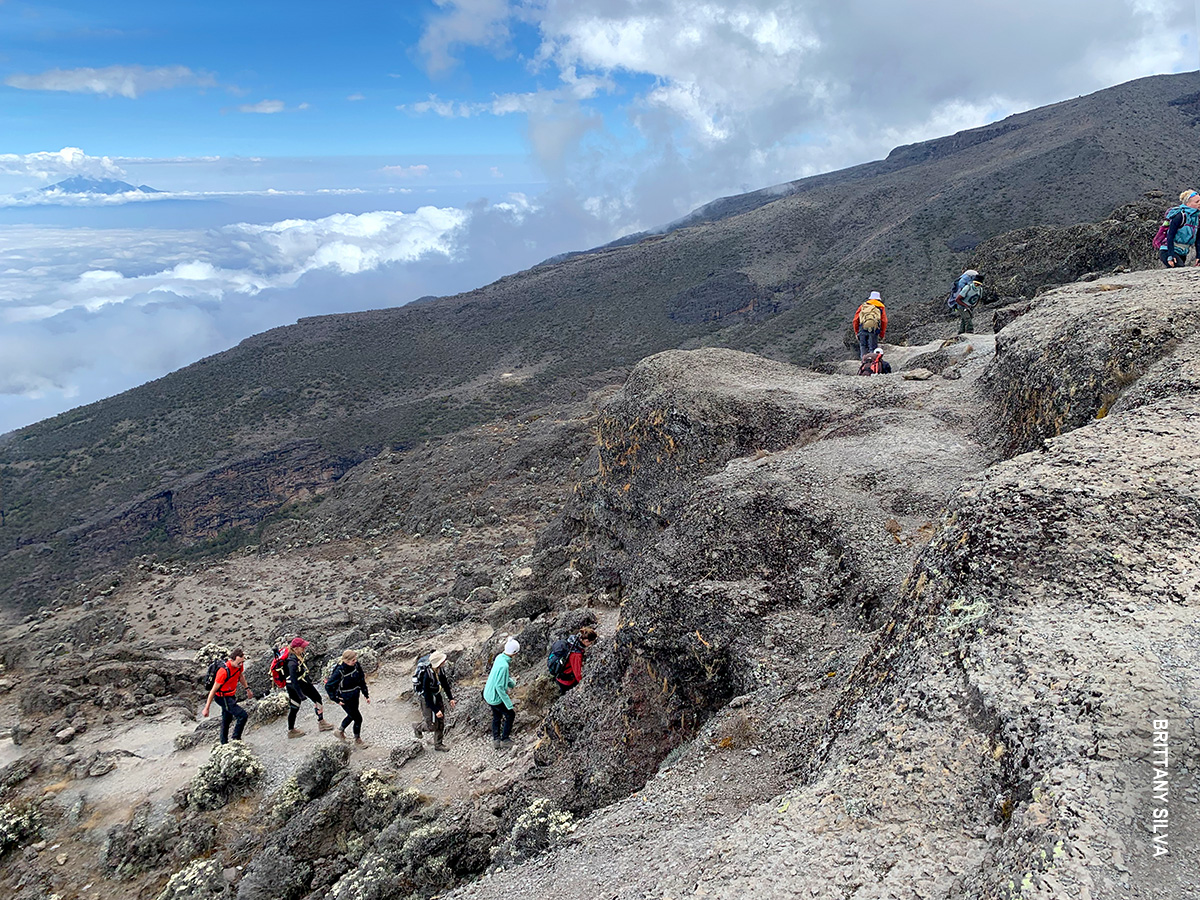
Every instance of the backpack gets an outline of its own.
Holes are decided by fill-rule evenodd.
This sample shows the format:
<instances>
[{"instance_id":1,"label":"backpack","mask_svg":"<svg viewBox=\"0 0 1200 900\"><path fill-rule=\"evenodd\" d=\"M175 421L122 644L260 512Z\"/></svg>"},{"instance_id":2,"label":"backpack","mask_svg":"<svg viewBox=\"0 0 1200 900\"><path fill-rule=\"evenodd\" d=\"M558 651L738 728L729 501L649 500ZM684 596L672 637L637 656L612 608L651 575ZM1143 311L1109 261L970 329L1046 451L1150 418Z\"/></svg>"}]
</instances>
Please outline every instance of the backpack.
<instances>
[{"instance_id":1,"label":"backpack","mask_svg":"<svg viewBox=\"0 0 1200 900\"><path fill-rule=\"evenodd\" d=\"M881 355L873 353L864 358L860 366L859 375L869 375L890 373L891 369L890 364L886 363Z\"/></svg>"},{"instance_id":2,"label":"backpack","mask_svg":"<svg viewBox=\"0 0 1200 900\"><path fill-rule=\"evenodd\" d=\"M983 293L983 288L981 284L977 282L971 282L962 289L956 296L955 301L957 306L969 309L974 308L981 300Z\"/></svg>"},{"instance_id":3,"label":"backpack","mask_svg":"<svg viewBox=\"0 0 1200 900\"><path fill-rule=\"evenodd\" d=\"M424 701L422 699L428 681L432 674L432 667L430 663L432 653L427 653L418 659L417 666L412 679L412 688L415 702L419 704Z\"/></svg>"},{"instance_id":4,"label":"backpack","mask_svg":"<svg viewBox=\"0 0 1200 900\"><path fill-rule=\"evenodd\" d=\"M273 685L280 688L286 687L286 660L288 659L290 647L285 647L278 649L272 648L273 659L269 670Z\"/></svg>"},{"instance_id":5,"label":"backpack","mask_svg":"<svg viewBox=\"0 0 1200 900\"><path fill-rule=\"evenodd\" d=\"M567 638L554 641L550 648L547 661L549 674L557 679L566 671L570 654L578 649L578 640L577 635L572 635Z\"/></svg>"},{"instance_id":6,"label":"backpack","mask_svg":"<svg viewBox=\"0 0 1200 900\"><path fill-rule=\"evenodd\" d=\"M221 669L225 669L227 680L231 675L231 671L228 666L226 660L222 658L218 658L210 663L207 670L208 685L210 689L215 682L217 674Z\"/></svg>"},{"instance_id":7,"label":"backpack","mask_svg":"<svg viewBox=\"0 0 1200 900\"><path fill-rule=\"evenodd\" d=\"M860 329L871 331L879 329L882 324L882 312L879 307L871 303L865 303L860 307L859 314L859 323Z\"/></svg>"},{"instance_id":8,"label":"backpack","mask_svg":"<svg viewBox=\"0 0 1200 900\"><path fill-rule=\"evenodd\" d=\"M1164 219L1160 225L1153 239L1152 245L1155 250L1161 250L1165 247L1169 228L1169 223L1168 219Z\"/></svg>"},{"instance_id":9,"label":"backpack","mask_svg":"<svg viewBox=\"0 0 1200 900\"><path fill-rule=\"evenodd\" d=\"M326 693L331 701L338 702L340 698L342 680L346 674L342 664L338 663L334 668L324 685Z\"/></svg>"}]
</instances>

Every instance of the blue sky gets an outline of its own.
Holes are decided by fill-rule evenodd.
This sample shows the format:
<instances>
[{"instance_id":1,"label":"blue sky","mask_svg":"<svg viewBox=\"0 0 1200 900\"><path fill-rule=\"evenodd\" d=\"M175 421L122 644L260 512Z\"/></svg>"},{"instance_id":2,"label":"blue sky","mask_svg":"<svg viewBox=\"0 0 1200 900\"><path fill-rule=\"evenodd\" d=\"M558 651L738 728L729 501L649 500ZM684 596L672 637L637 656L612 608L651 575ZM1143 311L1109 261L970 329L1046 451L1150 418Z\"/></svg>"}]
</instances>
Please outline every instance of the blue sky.
<instances>
[{"instance_id":1,"label":"blue sky","mask_svg":"<svg viewBox=\"0 0 1200 900\"><path fill-rule=\"evenodd\" d=\"M896 145L932 138L1142 76L1197 69L1196 4L1175 0L1062 0L1054 5L1030 0L916 0L908 4L866 0L448 0L382 3L0 0L0 433L138 384L230 346L250 334L309 315L399 304L420 296L466 290L554 255L668 223L711 199L883 157ZM42 189L77 174L149 184L165 193L97 196Z\"/></svg>"}]
</instances>

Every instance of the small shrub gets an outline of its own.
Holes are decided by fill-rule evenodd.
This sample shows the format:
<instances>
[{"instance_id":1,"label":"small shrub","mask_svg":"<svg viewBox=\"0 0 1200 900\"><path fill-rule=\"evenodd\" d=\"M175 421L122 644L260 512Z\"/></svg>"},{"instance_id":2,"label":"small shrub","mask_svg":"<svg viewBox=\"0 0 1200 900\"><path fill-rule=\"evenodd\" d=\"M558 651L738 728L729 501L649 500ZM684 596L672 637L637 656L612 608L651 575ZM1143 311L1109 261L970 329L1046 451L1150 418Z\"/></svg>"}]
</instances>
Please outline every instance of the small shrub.
<instances>
[{"instance_id":1,"label":"small shrub","mask_svg":"<svg viewBox=\"0 0 1200 900\"><path fill-rule=\"evenodd\" d=\"M506 854L513 862L529 858L553 847L576 829L574 818L570 812L560 810L554 802L547 798L537 798L531 802L525 812L518 816L511 830L506 849Z\"/></svg>"},{"instance_id":2,"label":"small shrub","mask_svg":"<svg viewBox=\"0 0 1200 900\"><path fill-rule=\"evenodd\" d=\"M40 832L42 825L40 810L36 803L28 802L0 805L0 857L8 851L37 836Z\"/></svg>"},{"instance_id":3,"label":"small shrub","mask_svg":"<svg viewBox=\"0 0 1200 900\"><path fill-rule=\"evenodd\" d=\"M224 877L220 863L214 859L200 859L192 862L171 876L164 889L158 896L157 900L217 900L230 897L230 889Z\"/></svg>"},{"instance_id":4,"label":"small shrub","mask_svg":"<svg viewBox=\"0 0 1200 900\"><path fill-rule=\"evenodd\" d=\"M250 720L256 724L266 724L277 720L287 715L289 707L288 694L283 690L273 690L259 700L250 716Z\"/></svg>"},{"instance_id":5,"label":"small shrub","mask_svg":"<svg viewBox=\"0 0 1200 900\"><path fill-rule=\"evenodd\" d=\"M198 809L209 810L222 808L236 797L253 789L263 777L265 769L247 746L238 740L227 744L215 746L208 758L194 777L189 790L189 804Z\"/></svg>"}]
</instances>

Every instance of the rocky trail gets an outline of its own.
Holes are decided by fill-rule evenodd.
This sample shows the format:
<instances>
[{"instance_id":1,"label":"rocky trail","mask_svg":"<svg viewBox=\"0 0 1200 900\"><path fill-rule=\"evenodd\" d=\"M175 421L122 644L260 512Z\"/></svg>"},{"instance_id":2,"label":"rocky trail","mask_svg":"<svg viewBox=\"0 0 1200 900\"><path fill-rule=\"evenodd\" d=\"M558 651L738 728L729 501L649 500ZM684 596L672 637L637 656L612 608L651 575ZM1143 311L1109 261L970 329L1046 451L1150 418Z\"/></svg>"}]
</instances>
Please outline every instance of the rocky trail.
<instances>
[{"instance_id":1,"label":"rocky trail","mask_svg":"<svg viewBox=\"0 0 1200 900\"><path fill-rule=\"evenodd\" d=\"M283 523L263 545L210 564L143 562L103 596L17 625L4 645L0 715L21 743L0 746L0 802L40 795L52 841L29 843L0 870L14 897L160 896L167 900L361 900L435 896L535 898L811 897L815 899L1196 897L1200 746L1196 732L1200 519L1200 352L1178 332L1200 294L1200 271L1107 275L1045 293L1013 312L1002 331L885 350L893 377L820 374L731 350L668 351L640 362L620 390L606 390L568 415L370 462L310 515ZM217 627L255 652L251 684L264 684L263 644L303 632L321 661L352 645L379 659L363 734L370 746L339 758L306 707L303 739L289 740L269 701L254 710L245 742L265 768L259 782L215 812L177 798L208 758L215 720L196 727L196 652ZM448 652L459 699L445 753L414 749L408 688L413 659L434 645ZM492 750L479 688L500 641L519 636L516 748L506 755ZM600 630L581 685L561 699L545 672L545 646L586 621ZM396 510L431 468L446 478L444 496ZM131 834L158 855L112 866L114 840ZM517 499L509 507L489 484L507 478ZM219 823L237 823L237 838L214 835ZM494 470L458 483L482 459ZM102 678L68 678L82 663ZM1156 769L1158 737L1170 753Z\"/></svg>"}]
</instances>

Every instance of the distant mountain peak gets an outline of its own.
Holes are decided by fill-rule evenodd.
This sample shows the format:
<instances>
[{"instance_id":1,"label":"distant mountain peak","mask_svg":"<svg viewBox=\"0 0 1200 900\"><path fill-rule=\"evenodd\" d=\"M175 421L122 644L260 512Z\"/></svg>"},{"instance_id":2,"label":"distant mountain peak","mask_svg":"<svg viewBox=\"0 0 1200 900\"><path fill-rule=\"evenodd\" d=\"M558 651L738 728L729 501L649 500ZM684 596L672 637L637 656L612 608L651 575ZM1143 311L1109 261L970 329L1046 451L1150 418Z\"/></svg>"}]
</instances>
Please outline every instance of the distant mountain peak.
<instances>
[{"instance_id":1,"label":"distant mountain peak","mask_svg":"<svg viewBox=\"0 0 1200 900\"><path fill-rule=\"evenodd\" d=\"M54 192L80 194L113 194L133 192L150 193L159 193L163 192L146 185L140 185L136 186L120 180L103 178L92 178L84 176L74 176L43 188L41 192Z\"/></svg>"}]
</instances>

